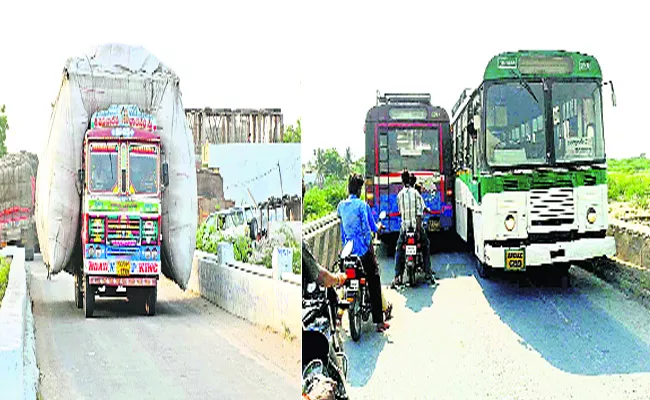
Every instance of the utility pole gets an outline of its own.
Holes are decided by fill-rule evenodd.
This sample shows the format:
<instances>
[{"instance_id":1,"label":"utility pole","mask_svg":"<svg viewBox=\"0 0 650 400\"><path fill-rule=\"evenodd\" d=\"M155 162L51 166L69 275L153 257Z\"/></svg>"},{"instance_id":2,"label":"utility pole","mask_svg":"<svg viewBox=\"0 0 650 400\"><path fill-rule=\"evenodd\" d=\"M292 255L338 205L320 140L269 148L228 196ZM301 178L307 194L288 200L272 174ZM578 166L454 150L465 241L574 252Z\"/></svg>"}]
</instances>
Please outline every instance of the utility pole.
<instances>
[{"instance_id":1,"label":"utility pole","mask_svg":"<svg viewBox=\"0 0 650 400\"><path fill-rule=\"evenodd\" d=\"M278 168L280 180L281 194L280 202L280 206L282 213L282 220L284 220L284 196L283 189L281 172L279 160L277 164Z\"/></svg>"}]
</instances>

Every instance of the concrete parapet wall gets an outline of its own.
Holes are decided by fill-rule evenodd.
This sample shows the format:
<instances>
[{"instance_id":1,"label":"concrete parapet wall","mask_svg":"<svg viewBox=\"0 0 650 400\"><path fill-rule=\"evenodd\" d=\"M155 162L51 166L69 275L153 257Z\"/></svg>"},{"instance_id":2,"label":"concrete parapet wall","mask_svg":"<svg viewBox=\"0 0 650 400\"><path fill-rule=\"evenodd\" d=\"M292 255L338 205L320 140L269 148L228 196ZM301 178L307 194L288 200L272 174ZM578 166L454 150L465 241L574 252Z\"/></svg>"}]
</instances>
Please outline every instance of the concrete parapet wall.
<instances>
[{"instance_id":1,"label":"concrete parapet wall","mask_svg":"<svg viewBox=\"0 0 650 400\"><path fill-rule=\"evenodd\" d=\"M333 265L336 261L342 246L341 240L340 223L337 215L333 213L327 216L303 225L302 231L303 235L303 239L310 247L315 257L322 266L331 270Z\"/></svg>"},{"instance_id":2,"label":"concrete parapet wall","mask_svg":"<svg viewBox=\"0 0 650 400\"><path fill-rule=\"evenodd\" d=\"M608 234L615 238L617 251L616 258L645 268L650 267L650 227L646 226L618 220L611 220L609 225Z\"/></svg>"},{"instance_id":3,"label":"concrete parapet wall","mask_svg":"<svg viewBox=\"0 0 650 400\"><path fill-rule=\"evenodd\" d=\"M33 330L33 322L31 318L31 306L27 286L27 276L25 268L25 248L7 247L0 252L3 257L12 256L8 285L0 309L0 398L13 399L35 399L38 373L35 361L33 334L29 335Z\"/></svg>"},{"instance_id":4,"label":"concrete parapet wall","mask_svg":"<svg viewBox=\"0 0 650 400\"><path fill-rule=\"evenodd\" d=\"M232 314L245 319L254 324L270 327L278 332L299 337L301 326L301 280L299 276L287 271L286 267L278 266L276 261L272 270L261 266L234 261L232 245L220 242L217 255L196 250L188 288Z\"/></svg>"}]
</instances>

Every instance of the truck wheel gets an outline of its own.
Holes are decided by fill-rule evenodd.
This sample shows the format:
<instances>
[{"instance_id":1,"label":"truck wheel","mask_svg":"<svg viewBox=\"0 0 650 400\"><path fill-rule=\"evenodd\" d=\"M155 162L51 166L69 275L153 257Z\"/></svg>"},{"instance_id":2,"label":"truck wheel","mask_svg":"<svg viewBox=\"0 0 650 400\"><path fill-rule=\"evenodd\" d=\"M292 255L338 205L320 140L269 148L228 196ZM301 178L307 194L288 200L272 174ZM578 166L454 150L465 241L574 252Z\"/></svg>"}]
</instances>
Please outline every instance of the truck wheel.
<instances>
[{"instance_id":1,"label":"truck wheel","mask_svg":"<svg viewBox=\"0 0 650 400\"><path fill-rule=\"evenodd\" d=\"M79 309L83 308L84 304L83 297L84 294L83 289L83 278L81 274L75 274L74 277L75 304L78 309Z\"/></svg>"},{"instance_id":2,"label":"truck wheel","mask_svg":"<svg viewBox=\"0 0 650 400\"><path fill-rule=\"evenodd\" d=\"M84 283L84 295L83 299L84 299L83 305L85 316L86 318L90 318L93 316L95 305L95 297L94 288L89 282L89 276L85 276Z\"/></svg>"},{"instance_id":3,"label":"truck wheel","mask_svg":"<svg viewBox=\"0 0 650 400\"><path fill-rule=\"evenodd\" d=\"M25 247L25 261L33 261L34 259L35 251L33 246L28 246L30 247Z\"/></svg>"},{"instance_id":4,"label":"truck wheel","mask_svg":"<svg viewBox=\"0 0 650 400\"><path fill-rule=\"evenodd\" d=\"M151 316L155 316L157 297L157 286L148 289L144 294L144 309L145 315Z\"/></svg>"}]
</instances>

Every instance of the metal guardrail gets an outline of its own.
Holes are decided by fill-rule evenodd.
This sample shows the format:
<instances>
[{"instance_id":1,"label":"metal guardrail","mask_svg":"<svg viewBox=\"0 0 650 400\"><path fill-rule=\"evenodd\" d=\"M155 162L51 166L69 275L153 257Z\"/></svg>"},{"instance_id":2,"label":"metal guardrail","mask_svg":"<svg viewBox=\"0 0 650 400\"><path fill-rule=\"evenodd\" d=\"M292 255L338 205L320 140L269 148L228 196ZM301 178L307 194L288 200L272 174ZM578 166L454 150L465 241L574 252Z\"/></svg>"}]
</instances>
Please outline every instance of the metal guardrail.
<instances>
[{"instance_id":1,"label":"metal guardrail","mask_svg":"<svg viewBox=\"0 0 650 400\"><path fill-rule=\"evenodd\" d=\"M334 212L320 219L304 224L302 228L303 239L309 246L314 256L322 267L332 270L333 265L336 261L342 245L341 241L340 224L339 219Z\"/></svg>"}]
</instances>

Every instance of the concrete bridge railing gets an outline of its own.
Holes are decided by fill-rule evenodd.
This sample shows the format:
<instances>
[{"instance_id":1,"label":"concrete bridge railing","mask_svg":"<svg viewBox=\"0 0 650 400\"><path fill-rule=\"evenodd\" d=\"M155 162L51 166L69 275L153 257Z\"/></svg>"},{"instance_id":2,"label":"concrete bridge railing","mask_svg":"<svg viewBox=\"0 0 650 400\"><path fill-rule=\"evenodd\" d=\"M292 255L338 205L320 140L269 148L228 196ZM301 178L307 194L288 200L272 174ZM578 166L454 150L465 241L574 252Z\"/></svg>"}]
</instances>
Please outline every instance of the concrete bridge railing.
<instances>
[{"instance_id":1,"label":"concrete bridge railing","mask_svg":"<svg viewBox=\"0 0 650 400\"><path fill-rule=\"evenodd\" d=\"M310 247L315 257L322 266L331 270L333 265L336 261L342 246L341 239L340 224L339 219L335 213L333 213L319 219L305 224L303 224L302 230L303 238Z\"/></svg>"}]
</instances>

